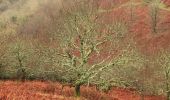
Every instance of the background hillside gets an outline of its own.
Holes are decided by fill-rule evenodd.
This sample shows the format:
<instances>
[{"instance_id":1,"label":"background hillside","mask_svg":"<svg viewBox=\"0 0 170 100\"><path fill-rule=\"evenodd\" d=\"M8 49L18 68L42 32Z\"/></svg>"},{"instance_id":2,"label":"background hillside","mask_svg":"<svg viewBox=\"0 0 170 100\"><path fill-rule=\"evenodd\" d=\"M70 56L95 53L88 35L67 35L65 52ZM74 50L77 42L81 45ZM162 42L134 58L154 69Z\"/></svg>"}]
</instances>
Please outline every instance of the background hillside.
<instances>
[{"instance_id":1,"label":"background hillside","mask_svg":"<svg viewBox=\"0 0 170 100\"><path fill-rule=\"evenodd\" d=\"M45 0L1 0L0 3L0 20L1 30L1 34L15 34L18 27L24 23L27 19L29 17L36 13L37 10L41 8L40 7L47 1Z\"/></svg>"},{"instance_id":2,"label":"background hillside","mask_svg":"<svg viewBox=\"0 0 170 100\"><path fill-rule=\"evenodd\" d=\"M4 92L0 93L0 99L9 99L14 98L27 100L30 96L32 100L39 98L51 99L72 100L80 99L81 100L126 100L170 100L170 16L170 0L0 0L0 78L2 82L0 80L0 91L7 90ZM11 81L16 80L22 82ZM17 92L14 91L18 88Z\"/></svg>"}]
</instances>

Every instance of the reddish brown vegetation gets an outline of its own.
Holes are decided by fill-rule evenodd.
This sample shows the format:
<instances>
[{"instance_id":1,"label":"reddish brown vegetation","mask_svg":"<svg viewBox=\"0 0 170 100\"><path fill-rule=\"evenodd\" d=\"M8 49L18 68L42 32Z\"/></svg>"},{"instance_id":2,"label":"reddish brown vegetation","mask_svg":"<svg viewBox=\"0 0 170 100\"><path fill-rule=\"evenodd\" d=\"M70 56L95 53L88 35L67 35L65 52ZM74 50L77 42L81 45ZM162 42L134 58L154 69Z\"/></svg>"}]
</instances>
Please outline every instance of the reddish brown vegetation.
<instances>
[{"instance_id":1,"label":"reddish brown vegetation","mask_svg":"<svg viewBox=\"0 0 170 100\"><path fill-rule=\"evenodd\" d=\"M156 34L152 33L151 24L150 11L149 7L145 5L139 4L140 5L136 5L133 10L134 18L134 23L129 23L130 29L129 27L130 34L129 36L134 38L138 44L137 45L144 53L151 54L155 54L159 49L160 48L168 48L168 47L170 44L169 40L170 38L169 29L170 21L169 23L170 18L169 11L161 10L159 14L158 29L158 34L154 35ZM98 20L101 22L107 23L110 24L114 22L115 20L119 21L123 21L127 24L130 20L130 7L126 4L129 3L129 0L99 0L98 5L99 3L99 7L104 11L99 14L99 15L103 16ZM49 20L48 16L43 18L39 18L40 20L34 19L35 21L30 22L25 25L24 30L22 33L26 34L27 33L31 33L35 35L35 34L38 35L33 37L38 37L42 43L47 42L47 44L49 40L45 37L48 37L48 34L41 34L46 32L49 27L51 28L50 20ZM53 18L57 13L51 12L49 11L55 11L50 8L47 14L45 15L49 14L49 16ZM162 0L166 5L170 5L170 0ZM143 0L134 0L137 4L137 2L141 2ZM41 14L39 15L38 14L35 16L42 16ZM46 12L48 11L44 10L42 10ZM41 12L40 10L39 13ZM42 21L40 22L41 19Z\"/></svg>"},{"instance_id":2,"label":"reddish brown vegetation","mask_svg":"<svg viewBox=\"0 0 170 100\"><path fill-rule=\"evenodd\" d=\"M109 8L113 7L113 5L119 5L123 3L130 1L128 0L102 0L98 1L100 2L100 7L104 9L111 9Z\"/></svg>"},{"instance_id":3,"label":"reddish brown vegetation","mask_svg":"<svg viewBox=\"0 0 170 100\"><path fill-rule=\"evenodd\" d=\"M170 0L161 0L168 6L170 6Z\"/></svg>"},{"instance_id":4,"label":"reddish brown vegetation","mask_svg":"<svg viewBox=\"0 0 170 100\"><path fill-rule=\"evenodd\" d=\"M134 16L134 22L129 25L128 30L130 31L127 36L129 36L126 38L130 38L133 37L138 46L141 50L143 52L149 54L155 54L155 52L159 51L160 48L168 48L170 44L169 40L170 38L169 30L170 20L170 16L169 11L160 10L160 19L158 22L158 34L156 34L152 33L150 22L149 10L148 6L138 5L136 5L134 11L133 10ZM12 100L10 99L19 100L71 100L75 100L74 95L74 88L70 88L69 86L65 86L62 92L62 85L58 83L40 82L27 82L23 83L19 82L5 81L7 82L1 82L0 85L0 100ZM141 100L141 96L140 95L137 91L128 89L118 88L114 88L110 91L107 93L105 93L97 91L95 87L89 87L83 86L81 89L81 100ZM110 24L115 21L121 21L123 20L124 22L129 24L130 19L130 12L128 6L125 5L128 0L100 0L101 2L100 8L101 7L103 11L99 14L104 15L99 21L104 22ZM35 33L30 31L37 31L35 32L40 33L36 36L32 36L35 37L39 37L42 43L46 42L48 43L47 36L45 36L49 34L43 34L46 28L46 27L50 26L50 22L47 17L47 23L46 21L42 24L36 24L30 22L30 27L27 27L27 32L24 31L23 33ZM105 46L100 56L92 55L92 56L89 62L92 63L94 62L94 59L102 59L107 56L110 55L105 48L109 48L110 44L108 43L109 44L104 44ZM161 96L145 96L145 100L165 100L165 98ZM147 73L147 71L150 76L153 74L151 70L146 69L145 71L145 69L141 71L141 76L143 72ZM162 0L168 5L170 5L170 0ZM75 53L75 55L80 55L80 52L75 51L72 53ZM115 8L113 9L112 9L113 4ZM126 6L120 6L121 4ZM38 32L37 29L41 29ZM108 9L110 10L106 11L104 11ZM39 20L36 22L39 23ZM150 78L147 75L148 79ZM45 38L41 38L41 37L45 37ZM41 35L40 37L39 34Z\"/></svg>"},{"instance_id":5,"label":"reddish brown vegetation","mask_svg":"<svg viewBox=\"0 0 170 100\"><path fill-rule=\"evenodd\" d=\"M150 10L148 6L138 5L133 9L134 17L134 22L129 24L131 24L130 30L131 34L128 36L134 37L137 43L137 45L141 50L143 53L148 54L154 54L159 51L159 48L169 48L170 43L169 40L170 39L169 28L170 23L169 20L169 11L162 10L161 9L159 13L158 28L158 34L156 34L152 33L150 13ZM109 12L103 13L104 14L104 18L102 20L107 23L112 22L115 20L122 20L126 22L128 22L130 19L130 8L129 10L128 6L121 6L125 4L130 0L101 0L101 7L105 9L110 9ZM165 4L169 6L170 4L170 0L162 0ZM111 5L116 7L113 10L111 6ZM119 6L116 6L113 4L117 4ZM138 0L139 1L141 2L142 1ZM117 19L118 18L120 19Z\"/></svg>"},{"instance_id":6,"label":"reddish brown vegetation","mask_svg":"<svg viewBox=\"0 0 170 100\"><path fill-rule=\"evenodd\" d=\"M143 8L141 8L136 11L139 13L135 15L138 15L138 19L142 19L143 20L138 20L133 27L133 31L136 35L136 37L135 37L139 45L137 46L140 46L143 52L144 51L146 53L153 54L157 52L158 50L159 52L159 48L168 48L170 44L169 43L170 34L169 33L169 27L168 29L169 23L169 19L168 14L169 12L164 11L160 11L160 15L158 23L158 29L157 29L159 33L155 35L155 34L151 32L151 28L149 24L150 24L150 19L147 11L150 11L146 9L148 8L141 7ZM141 13L142 12L144 13ZM134 30L135 29L137 30Z\"/></svg>"},{"instance_id":7,"label":"reddish brown vegetation","mask_svg":"<svg viewBox=\"0 0 170 100\"><path fill-rule=\"evenodd\" d=\"M1 85L0 90L0 99L3 100L12 100L10 99L17 100L76 100L76 98L74 98L74 89L69 87L69 86L64 87L64 89L65 90L61 91L61 84L56 83L44 82L36 82L38 81L30 82L24 82L26 83L9 81L2 82L1 80L0 85ZM81 89L82 96L80 100L140 100L140 96L136 91L132 90L119 88L115 88L108 92L107 94L105 93L100 92L95 89L95 87L89 87L83 86ZM165 100L163 97L159 96L147 96L146 95L145 100Z\"/></svg>"}]
</instances>

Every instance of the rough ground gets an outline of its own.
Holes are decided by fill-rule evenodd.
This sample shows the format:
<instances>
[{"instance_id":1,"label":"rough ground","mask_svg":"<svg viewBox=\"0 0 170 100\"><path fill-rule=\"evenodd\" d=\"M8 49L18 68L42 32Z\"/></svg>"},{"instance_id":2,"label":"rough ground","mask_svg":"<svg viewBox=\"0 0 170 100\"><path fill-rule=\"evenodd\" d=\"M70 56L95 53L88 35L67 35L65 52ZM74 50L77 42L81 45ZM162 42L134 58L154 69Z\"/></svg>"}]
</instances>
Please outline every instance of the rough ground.
<instances>
[{"instance_id":1,"label":"rough ground","mask_svg":"<svg viewBox=\"0 0 170 100\"><path fill-rule=\"evenodd\" d=\"M0 100L139 100L141 99L139 94L133 90L124 89L120 88L115 88L110 91L106 94L98 91L93 87L85 87L85 86L81 88L82 97L80 98L75 98L74 95L73 88L71 88L68 86L65 87L63 91L61 91L61 84L57 83L48 82L32 81L33 82L28 81L23 83L24 82L12 81L1 81L0 84ZM145 99L143 100L164 100L166 99L160 96L145 96Z\"/></svg>"}]
</instances>

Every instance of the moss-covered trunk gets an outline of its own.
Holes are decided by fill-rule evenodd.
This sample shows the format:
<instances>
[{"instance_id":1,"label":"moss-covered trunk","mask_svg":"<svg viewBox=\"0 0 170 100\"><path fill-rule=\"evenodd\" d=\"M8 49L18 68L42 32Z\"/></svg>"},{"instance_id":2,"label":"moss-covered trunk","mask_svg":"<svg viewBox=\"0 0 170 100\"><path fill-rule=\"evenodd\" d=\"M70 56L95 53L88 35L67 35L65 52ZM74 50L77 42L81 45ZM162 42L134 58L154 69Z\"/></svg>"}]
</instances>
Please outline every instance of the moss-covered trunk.
<instances>
[{"instance_id":1,"label":"moss-covered trunk","mask_svg":"<svg viewBox=\"0 0 170 100\"><path fill-rule=\"evenodd\" d=\"M170 100L170 92L167 92L167 100Z\"/></svg>"},{"instance_id":2,"label":"moss-covered trunk","mask_svg":"<svg viewBox=\"0 0 170 100\"><path fill-rule=\"evenodd\" d=\"M75 88L76 97L80 97L80 89L81 85L76 85Z\"/></svg>"},{"instance_id":3,"label":"moss-covered trunk","mask_svg":"<svg viewBox=\"0 0 170 100\"><path fill-rule=\"evenodd\" d=\"M170 96L169 85L169 71L167 71L165 72L166 82L166 92L167 100L170 100Z\"/></svg>"}]
</instances>

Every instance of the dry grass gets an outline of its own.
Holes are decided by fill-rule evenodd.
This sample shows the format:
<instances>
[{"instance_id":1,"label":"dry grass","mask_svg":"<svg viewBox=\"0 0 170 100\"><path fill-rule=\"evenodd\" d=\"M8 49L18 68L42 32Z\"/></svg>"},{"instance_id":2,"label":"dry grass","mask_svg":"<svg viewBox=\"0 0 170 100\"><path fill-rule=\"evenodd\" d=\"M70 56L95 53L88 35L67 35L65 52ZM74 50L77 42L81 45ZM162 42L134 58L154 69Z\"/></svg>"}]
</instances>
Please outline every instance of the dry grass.
<instances>
[{"instance_id":1,"label":"dry grass","mask_svg":"<svg viewBox=\"0 0 170 100\"><path fill-rule=\"evenodd\" d=\"M0 100L140 100L140 96L134 91L128 90L127 89L115 88L107 93L103 93L96 90L95 87L89 87L83 86L81 89L82 97L80 98L75 98L74 95L74 88L70 88L69 86L66 86L63 91L62 93L61 90L62 85L58 83L44 82L32 81L23 82L25 83L14 81L1 81L0 84ZM146 95L145 100L165 100L160 96L147 96Z\"/></svg>"}]
</instances>

